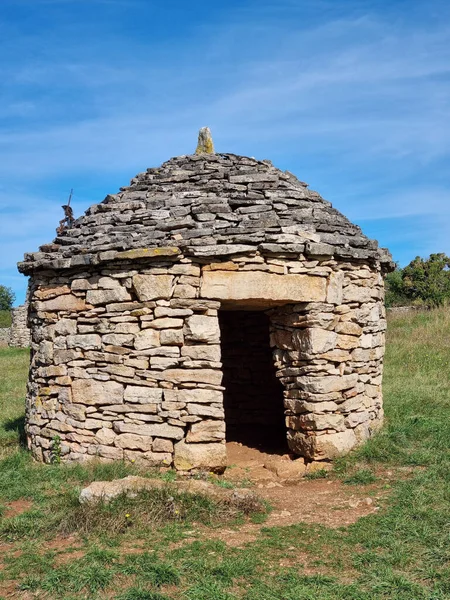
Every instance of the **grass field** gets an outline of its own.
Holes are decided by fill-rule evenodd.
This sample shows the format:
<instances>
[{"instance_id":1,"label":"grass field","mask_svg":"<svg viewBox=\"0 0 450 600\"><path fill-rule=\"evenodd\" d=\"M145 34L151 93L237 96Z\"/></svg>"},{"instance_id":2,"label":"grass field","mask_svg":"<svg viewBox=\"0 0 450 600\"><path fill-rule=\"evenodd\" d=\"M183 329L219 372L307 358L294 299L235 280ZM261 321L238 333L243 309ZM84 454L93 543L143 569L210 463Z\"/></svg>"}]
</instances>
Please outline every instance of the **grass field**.
<instances>
[{"instance_id":1,"label":"grass field","mask_svg":"<svg viewBox=\"0 0 450 600\"><path fill-rule=\"evenodd\" d=\"M247 519L262 520L261 514L246 515L199 497L177 495L167 491L130 500L119 499L109 507L97 507L91 511L79 507L77 493L82 484L98 479L118 477L137 470L120 464L83 466L35 465L20 446L27 361L27 351L7 349L0 351L0 598L154 600L175 599L194 600L449 600L450 594L450 311L439 310L390 319L384 384L386 424L379 435L340 463L329 477L359 488L377 482L386 489L381 509L349 526L332 529L306 523L272 528L262 526L257 539L240 547L231 547L211 535L218 527L238 527ZM201 535L192 541L192 529L200 527ZM21 508L16 516L11 515L12 506ZM383 473L394 473L387 483Z\"/></svg>"}]
</instances>

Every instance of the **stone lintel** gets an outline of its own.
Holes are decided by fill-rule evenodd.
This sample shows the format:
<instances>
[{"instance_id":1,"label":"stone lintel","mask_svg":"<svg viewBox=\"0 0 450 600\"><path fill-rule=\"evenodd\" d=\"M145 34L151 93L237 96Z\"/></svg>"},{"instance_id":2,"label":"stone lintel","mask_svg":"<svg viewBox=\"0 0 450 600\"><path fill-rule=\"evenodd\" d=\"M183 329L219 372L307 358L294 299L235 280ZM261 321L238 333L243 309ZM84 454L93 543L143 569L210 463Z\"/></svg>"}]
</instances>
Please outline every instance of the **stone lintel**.
<instances>
[{"instance_id":1,"label":"stone lintel","mask_svg":"<svg viewBox=\"0 0 450 600\"><path fill-rule=\"evenodd\" d=\"M225 301L254 301L262 303L324 302L326 295L327 280L323 277L319 277L300 274L293 274L281 275L263 272L209 271L204 271L202 276L201 289L201 297Z\"/></svg>"}]
</instances>

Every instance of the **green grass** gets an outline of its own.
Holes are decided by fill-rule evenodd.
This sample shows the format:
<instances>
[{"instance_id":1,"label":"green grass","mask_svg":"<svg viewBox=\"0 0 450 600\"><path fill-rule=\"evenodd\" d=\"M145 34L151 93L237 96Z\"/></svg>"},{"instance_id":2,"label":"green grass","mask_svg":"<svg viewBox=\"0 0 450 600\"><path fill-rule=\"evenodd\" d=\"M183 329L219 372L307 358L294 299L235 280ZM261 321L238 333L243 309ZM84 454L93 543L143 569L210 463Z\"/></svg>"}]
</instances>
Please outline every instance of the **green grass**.
<instances>
[{"instance_id":1,"label":"green grass","mask_svg":"<svg viewBox=\"0 0 450 600\"><path fill-rule=\"evenodd\" d=\"M146 600L449 600L450 590L450 311L438 310L390 319L384 383L386 423L379 435L337 465L336 472L326 475L354 487L375 486L386 494L379 510L347 527L332 529L317 524L301 523L287 527L262 528L256 540L240 548L229 547L223 542L208 538L208 531L225 523L228 528L230 516L203 499L164 494L141 496L133 500L118 498L109 508L97 507L87 514L75 501L78 488L91 480L120 477L137 469L120 464L72 465L34 465L26 451L19 448L27 356L25 351L7 350L0 351L0 449L4 457L0 462L0 505L23 498L32 499L33 507L15 518L0 518L0 542L12 544L0 574L0 598L5 595L1 584L13 581L34 598ZM57 551L48 546L52 540L77 531L75 540ZM82 548L82 556L70 554L75 543ZM192 541L193 530L203 523L196 540ZM175 476L167 475L168 486Z\"/></svg>"}]
</instances>

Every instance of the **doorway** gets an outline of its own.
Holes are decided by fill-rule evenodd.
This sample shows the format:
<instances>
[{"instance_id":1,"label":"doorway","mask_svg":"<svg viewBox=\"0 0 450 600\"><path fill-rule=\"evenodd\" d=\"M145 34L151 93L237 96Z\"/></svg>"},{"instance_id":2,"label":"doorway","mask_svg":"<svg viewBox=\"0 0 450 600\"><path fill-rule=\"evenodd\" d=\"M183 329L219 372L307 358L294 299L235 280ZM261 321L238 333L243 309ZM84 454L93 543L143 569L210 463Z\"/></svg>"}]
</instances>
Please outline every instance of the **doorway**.
<instances>
[{"instance_id":1,"label":"doorway","mask_svg":"<svg viewBox=\"0 0 450 600\"><path fill-rule=\"evenodd\" d=\"M221 311L219 313L219 322L221 333L221 348L223 368L224 404L227 442L236 442L269 453L287 452L286 432L283 401L283 388L276 376L272 353L269 342L269 317L262 311Z\"/></svg>"}]
</instances>

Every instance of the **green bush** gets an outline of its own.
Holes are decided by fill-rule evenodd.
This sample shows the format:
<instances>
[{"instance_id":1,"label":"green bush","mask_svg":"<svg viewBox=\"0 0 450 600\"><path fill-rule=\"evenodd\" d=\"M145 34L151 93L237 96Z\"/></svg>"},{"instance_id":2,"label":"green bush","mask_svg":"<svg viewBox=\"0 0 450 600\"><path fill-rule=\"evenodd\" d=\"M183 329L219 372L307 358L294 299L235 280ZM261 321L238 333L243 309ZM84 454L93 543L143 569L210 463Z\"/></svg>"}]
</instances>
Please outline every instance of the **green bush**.
<instances>
[{"instance_id":1,"label":"green bush","mask_svg":"<svg viewBox=\"0 0 450 600\"><path fill-rule=\"evenodd\" d=\"M15 299L15 295L12 289L2 285L0 285L0 311L7 311L11 309Z\"/></svg>"},{"instance_id":2,"label":"green bush","mask_svg":"<svg viewBox=\"0 0 450 600\"><path fill-rule=\"evenodd\" d=\"M446 305L450 300L450 258L443 253L431 254L427 260L417 256L409 265L403 268L397 266L395 270L386 276L386 303L387 307L411 305L427 307L435 307Z\"/></svg>"}]
</instances>

